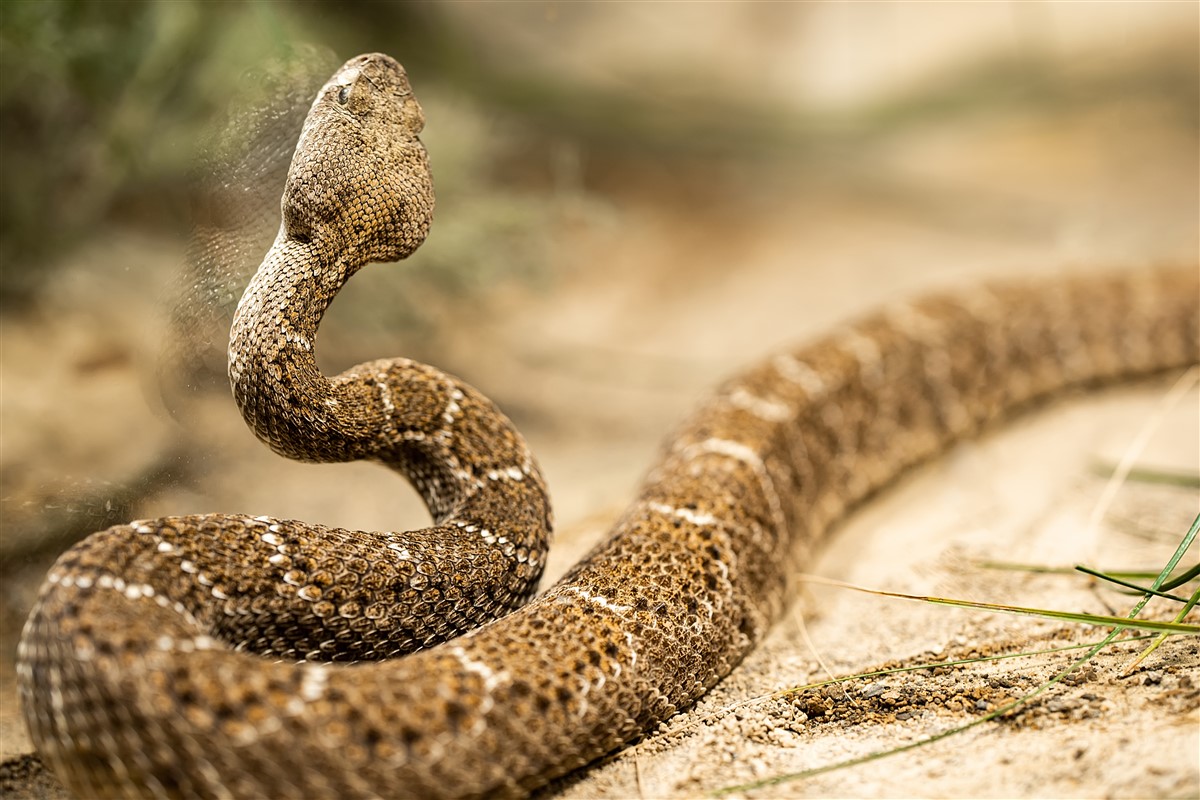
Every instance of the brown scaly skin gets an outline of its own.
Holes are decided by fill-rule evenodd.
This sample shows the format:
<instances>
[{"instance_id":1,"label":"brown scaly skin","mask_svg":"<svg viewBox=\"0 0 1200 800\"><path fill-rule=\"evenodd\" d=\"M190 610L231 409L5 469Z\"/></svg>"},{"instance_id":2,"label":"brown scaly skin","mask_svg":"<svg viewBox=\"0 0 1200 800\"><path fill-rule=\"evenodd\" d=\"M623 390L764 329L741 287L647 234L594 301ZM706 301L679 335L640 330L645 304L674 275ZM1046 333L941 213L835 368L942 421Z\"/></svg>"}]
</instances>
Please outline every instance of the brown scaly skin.
<instances>
[{"instance_id":1,"label":"brown scaly skin","mask_svg":"<svg viewBox=\"0 0 1200 800\"><path fill-rule=\"evenodd\" d=\"M297 149L284 198L284 228L241 302L232 335L230 373L239 406L254 431L280 453L317 462L373 458L406 473L431 506L435 527L412 534L366 534L286 521L222 514L139 522L95 534L63 556L52 570L26 628L18 657L22 698L33 741L64 782L81 795L208 797L423 797L521 794L627 743L703 695L754 647L784 604L793 565L851 508L914 464L1020 408L1060 390L1179 368L1198 360L1198 271L1168 270L989 287L968 294L933 296L878 313L790 354L777 355L730 381L679 428L611 536L543 596L482 628L400 659L387 658L448 637L521 603L538 580L550 529L544 485L519 435L488 401L450 376L407 360L374 361L327 380L316 370L311 349L320 317L341 284L366 260L400 258L418 246L428 226L433 196L419 132L423 120L400 66L384 55L352 59L320 92Z\"/></svg>"}]
</instances>

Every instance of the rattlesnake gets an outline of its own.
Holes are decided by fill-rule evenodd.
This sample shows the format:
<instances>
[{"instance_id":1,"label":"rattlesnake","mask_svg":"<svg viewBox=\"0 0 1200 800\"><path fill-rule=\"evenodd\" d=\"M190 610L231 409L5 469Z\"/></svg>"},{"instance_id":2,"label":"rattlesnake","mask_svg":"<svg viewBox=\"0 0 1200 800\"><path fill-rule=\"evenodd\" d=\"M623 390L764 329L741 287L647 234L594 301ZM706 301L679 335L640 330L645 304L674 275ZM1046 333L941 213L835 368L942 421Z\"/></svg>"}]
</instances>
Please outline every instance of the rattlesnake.
<instances>
[{"instance_id":1,"label":"rattlesnake","mask_svg":"<svg viewBox=\"0 0 1200 800\"><path fill-rule=\"evenodd\" d=\"M778 354L727 382L677 430L609 538L532 603L551 529L544 481L522 439L498 410L475 390L431 367L400 359L361 364L329 380L318 372L312 352L317 325L340 286L366 261L400 259L421 244L431 220L434 196L420 133L424 120L401 65L379 53L351 59L321 90L304 125L283 196L284 225L239 305L232 330L229 371L237 404L255 433L284 456L314 461L377 460L406 474L428 503L435 526L416 533L361 533L269 518L219 514L140 521L95 534L62 556L51 570L22 636L18 668L25 716L36 747L68 786L81 795L236 797L417 797L521 794L626 744L703 695L754 647L783 607L795 563L846 512L904 470L1055 390L1177 368L1198 360L1198 278L1194 268L1003 284L896 305L793 352Z\"/></svg>"}]
</instances>

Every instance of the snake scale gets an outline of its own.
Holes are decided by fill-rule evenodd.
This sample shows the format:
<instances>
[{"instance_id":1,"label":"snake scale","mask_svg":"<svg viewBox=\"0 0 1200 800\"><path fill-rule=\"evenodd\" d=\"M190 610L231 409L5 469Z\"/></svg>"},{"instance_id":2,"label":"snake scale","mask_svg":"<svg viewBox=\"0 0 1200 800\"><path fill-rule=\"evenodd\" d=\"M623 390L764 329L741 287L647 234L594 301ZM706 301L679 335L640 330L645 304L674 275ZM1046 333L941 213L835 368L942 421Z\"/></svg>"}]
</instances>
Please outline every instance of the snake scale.
<instances>
[{"instance_id":1,"label":"snake scale","mask_svg":"<svg viewBox=\"0 0 1200 800\"><path fill-rule=\"evenodd\" d=\"M1021 407L1064 389L1175 369L1200 359L1198 271L1172 269L1002 284L895 305L790 353L778 354L729 381L676 430L612 534L556 584L533 600L552 526L546 488L524 441L504 416L474 389L431 367L401 359L366 362L330 379L318 372L313 350L318 323L337 291L364 262L402 259L422 242L433 214L432 183L420 134L424 119L399 63L375 53L350 60L320 90L301 133L282 199L284 225L238 306L231 337L229 371L236 401L254 433L283 455L310 461L376 460L405 474L429 505L433 526L411 533L366 533L269 518L223 514L140 521L94 534L63 555L49 573L19 644L18 678L27 724L40 754L67 786L81 796L242 797L406 797L520 795L624 745L695 701L745 657L781 613L794 565L851 508L905 470Z\"/></svg>"}]
</instances>

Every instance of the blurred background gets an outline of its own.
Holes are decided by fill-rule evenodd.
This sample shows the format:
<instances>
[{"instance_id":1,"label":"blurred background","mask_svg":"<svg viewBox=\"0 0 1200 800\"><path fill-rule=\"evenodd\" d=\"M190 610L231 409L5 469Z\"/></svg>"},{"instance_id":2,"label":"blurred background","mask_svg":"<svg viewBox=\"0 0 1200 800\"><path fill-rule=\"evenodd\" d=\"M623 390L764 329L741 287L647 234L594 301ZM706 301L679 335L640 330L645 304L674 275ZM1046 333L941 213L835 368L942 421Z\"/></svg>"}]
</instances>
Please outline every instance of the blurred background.
<instances>
[{"instance_id":1,"label":"blurred background","mask_svg":"<svg viewBox=\"0 0 1200 800\"><path fill-rule=\"evenodd\" d=\"M261 446L241 423L223 378L223 358L232 307L278 226L278 199L294 139L315 90L341 62L360 52L385 51L403 62L425 111L439 206L428 244L404 264L368 266L343 291L322 328L319 356L327 373L376 357L407 354L459 374L494 398L528 435L550 478L562 534L551 573L573 562L622 506L666 431L722 374L897 296L991 277L1198 261L1199 5L1173 2L808 3L398 3L7 0L0 8L0 392L0 743L6 756L27 747L15 711L12 653L34 590L56 553L93 530L134 518L217 511L265 514L375 530L424 525L424 510L402 481L372 465L315 466L286 463Z\"/></svg>"}]
</instances>

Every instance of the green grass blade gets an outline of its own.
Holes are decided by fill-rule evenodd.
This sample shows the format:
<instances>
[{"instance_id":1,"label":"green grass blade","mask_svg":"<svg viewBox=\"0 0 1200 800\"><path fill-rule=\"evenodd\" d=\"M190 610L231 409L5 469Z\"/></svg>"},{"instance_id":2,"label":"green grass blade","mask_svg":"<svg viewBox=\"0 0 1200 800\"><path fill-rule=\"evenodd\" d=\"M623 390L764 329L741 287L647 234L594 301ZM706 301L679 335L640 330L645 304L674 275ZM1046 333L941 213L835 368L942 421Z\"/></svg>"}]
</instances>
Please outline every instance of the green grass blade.
<instances>
[{"instance_id":1,"label":"green grass blade","mask_svg":"<svg viewBox=\"0 0 1200 800\"><path fill-rule=\"evenodd\" d=\"M1016 571L1040 574L1073 574L1080 570L1076 567L1060 567L1014 562L982 560L974 563L977 568L1010 571ZM1137 570L1102 570L1100 576L1119 578L1125 580L1152 580L1159 575L1159 571ZM1176 588L1200 576L1200 564L1198 564L1169 578L1160 588L1165 591ZM1145 591L1144 587L1139 587L1139 592Z\"/></svg>"},{"instance_id":2,"label":"green grass blade","mask_svg":"<svg viewBox=\"0 0 1200 800\"><path fill-rule=\"evenodd\" d=\"M1129 675L1150 655L1166 640L1167 634L1161 634L1156 637L1154 641L1135 658L1125 669L1122 674ZM1196 605L1200 598L1200 587L1192 595L1176 617L1177 621L1185 617Z\"/></svg>"},{"instance_id":3,"label":"green grass blade","mask_svg":"<svg viewBox=\"0 0 1200 800\"><path fill-rule=\"evenodd\" d=\"M1122 476L1125 482L1175 486L1186 488L1200 488L1200 476L1195 473L1189 473L1139 467L1130 469ZM1107 462L1096 462L1092 467L1092 472L1100 478L1111 478L1117 471L1117 465Z\"/></svg>"},{"instance_id":4,"label":"green grass blade","mask_svg":"<svg viewBox=\"0 0 1200 800\"><path fill-rule=\"evenodd\" d=\"M1184 604L1188 602L1186 598L1142 586L1107 573L1102 572L1083 565L1075 565L1074 570L1088 575L1135 591L1140 594L1146 593Z\"/></svg>"},{"instance_id":5,"label":"green grass blade","mask_svg":"<svg viewBox=\"0 0 1200 800\"><path fill-rule=\"evenodd\" d=\"M914 595L867 588L815 576L804 576L805 580L880 596L892 597L950 606L1004 613L1032 616L1121 629L1132 629L1178 635L1200 635L1200 625L1165 621L1139 620L1133 618L1017 606L1012 605L962 600L932 596ZM1137 608L1138 613L1145 604L1145 598ZM1156 589L1162 574L1156 581Z\"/></svg>"},{"instance_id":6,"label":"green grass blade","mask_svg":"<svg viewBox=\"0 0 1200 800\"><path fill-rule=\"evenodd\" d=\"M798 772L779 775L751 782L721 788L710 793L710 797L719 797L807 778L903 753L944 739L991 721L1032 701L1088 662L1101 650L1113 642L1144 608L1153 595L1146 593L1134 606L1125 618L1115 618L1118 622L1104 639L1094 645L1082 656L1065 669L1027 694L973 721L892 749L880 751ZM1200 531L1200 516L1197 516L1172 556L1151 584L1154 591L1160 590ZM935 602L937 599L864 589L840 582L819 578L819 582L874 594ZM1200 588L1193 595L1189 603L1177 618L1181 618L1200 598ZM986 604L965 604L989 610L1007 610L1013 608Z\"/></svg>"},{"instance_id":7,"label":"green grass blade","mask_svg":"<svg viewBox=\"0 0 1200 800\"><path fill-rule=\"evenodd\" d=\"M1200 562L1174 578L1169 579L1162 584L1161 588L1165 590L1173 589L1195 578L1200 575Z\"/></svg>"}]
</instances>

